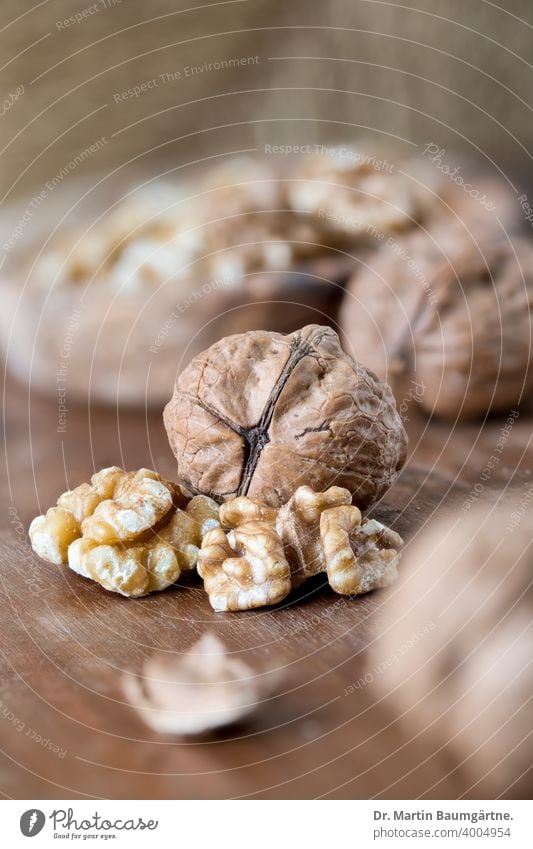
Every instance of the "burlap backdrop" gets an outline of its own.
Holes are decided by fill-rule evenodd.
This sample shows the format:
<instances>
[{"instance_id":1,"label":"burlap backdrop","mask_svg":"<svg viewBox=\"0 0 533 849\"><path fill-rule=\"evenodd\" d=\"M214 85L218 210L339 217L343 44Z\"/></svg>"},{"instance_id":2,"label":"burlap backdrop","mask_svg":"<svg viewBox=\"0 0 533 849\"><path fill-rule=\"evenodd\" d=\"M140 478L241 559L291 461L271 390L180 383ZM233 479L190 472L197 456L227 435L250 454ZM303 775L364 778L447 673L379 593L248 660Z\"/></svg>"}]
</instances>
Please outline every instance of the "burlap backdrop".
<instances>
[{"instance_id":1,"label":"burlap backdrop","mask_svg":"<svg viewBox=\"0 0 533 849\"><path fill-rule=\"evenodd\" d=\"M6 97L24 85L24 91L1 115L2 191L8 199L46 183L78 155L77 175L120 165L134 158L150 167L152 155L182 163L215 153L294 141L314 143L346 138L360 127L380 138L390 134L423 145L430 141L471 154L481 151L490 168L490 158L524 169L530 160L523 148L531 145L531 54L533 11L530 0L506 0L506 12L486 0L412 0L413 6L375 0L250 0L211 4L163 0L115 0L38 2L30 10L18 0L2 0L2 93ZM120 93L144 83L146 91L116 102ZM106 141L96 152L87 154L87 147L104 135ZM80 22L64 23L65 18L86 11Z\"/></svg>"}]
</instances>

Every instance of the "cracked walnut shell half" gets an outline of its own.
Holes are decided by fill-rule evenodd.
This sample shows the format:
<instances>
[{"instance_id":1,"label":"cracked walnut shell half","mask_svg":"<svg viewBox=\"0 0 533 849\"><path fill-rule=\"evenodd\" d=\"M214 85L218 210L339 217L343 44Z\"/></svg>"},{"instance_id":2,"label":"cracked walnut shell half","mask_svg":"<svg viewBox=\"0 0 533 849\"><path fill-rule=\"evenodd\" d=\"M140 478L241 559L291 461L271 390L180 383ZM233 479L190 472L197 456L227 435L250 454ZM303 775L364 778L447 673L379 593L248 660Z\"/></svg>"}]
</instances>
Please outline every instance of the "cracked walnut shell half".
<instances>
[{"instance_id":1,"label":"cracked walnut shell half","mask_svg":"<svg viewBox=\"0 0 533 849\"><path fill-rule=\"evenodd\" d=\"M164 589L176 581L182 570L195 568L203 534L218 524L218 505L209 498L198 496L189 501L179 487L146 468L130 473L113 466L94 475L90 484L85 483L59 497L56 507L50 508L45 515L34 519L29 530L32 546L38 555L57 565L69 565L72 570L101 584L105 589L131 597L143 596L152 591Z\"/></svg>"},{"instance_id":2,"label":"cracked walnut shell half","mask_svg":"<svg viewBox=\"0 0 533 849\"><path fill-rule=\"evenodd\" d=\"M322 493L314 492L309 486L301 486L289 501L278 510L246 497L241 497L225 503L220 509L220 524L230 532L217 528L205 536L198 558L198 568L214 610L244 610L259 606L276 604L284 599L293 587L297 587L312 576L325 571L330 585L335 592L353 596L390 585L396 580L399 555L403 542L399 535L376 520L362 517L358 508L352 505L349 490L335 486Z\"/></svg>"},{"instance_id":3,"label":"cracked walnut shell half","mask_svg":"<svg viewBox=\"0 0 533 849\"><path fill-rule=\"evenodd\" d=\"M179 481L191 492L208 495L220 502L247 495L275 508L288 500L299 485L306 483L321 491L334 483L348 488L363 509L377 500L391 485L405 461L407 438L389 386L342 351L338 336L331 328L311 325L287 336L259 330L224 338L196 357L178 378L173 397L165 408L164 419L170 445L177 459Z\"/></svg>"}]
</instances>

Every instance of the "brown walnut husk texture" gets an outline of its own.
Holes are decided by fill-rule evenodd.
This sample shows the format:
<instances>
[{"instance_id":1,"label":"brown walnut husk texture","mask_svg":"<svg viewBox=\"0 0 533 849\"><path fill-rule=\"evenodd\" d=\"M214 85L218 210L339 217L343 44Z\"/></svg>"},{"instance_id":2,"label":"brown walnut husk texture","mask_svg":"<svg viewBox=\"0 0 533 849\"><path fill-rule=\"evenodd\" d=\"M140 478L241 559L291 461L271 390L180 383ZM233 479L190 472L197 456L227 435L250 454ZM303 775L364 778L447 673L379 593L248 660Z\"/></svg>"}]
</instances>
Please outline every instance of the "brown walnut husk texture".
<instances>
[{"instance_id":1,"label":"brown walnut husk texture","mask_svg":"<svg viewBox=\"0 0 533 849\"><path fill-rule=\"evenodd\" d=\"M405 461L407 438L389 386L341 350L338 335L330 328L312 325L287 336L259 330L224 338L196 357L178 378L173 397L165 409L164 418L170 444L178 463L178 481L192 493L208 495L221 503L239 496L256 497L272 507L287 502L299 485L307 484L320 492L333 484L347 488L363 509L377 500L391 485Z\"/></svg>"},{"instance_id":2,"label":"brown walnut husk texture","mask_svg":"<svg viewBox=\"0 0 533 849\"><path fill-rule=\"evenodd\" d=\"M533 248L526 240L516 239L511 243L495 238L494 228L472 226L472 232L449 222L428 233L419 232L386 244L355 274L348 287L341 313L341 325L347 349L366 363L382 378L390 381L398 397L409 397L409 387L415 384L423 388L419 403L428 412L449 419L471 419L518 404L533 385L532 311L533 297Z\"/></svg>"}]
</instances>

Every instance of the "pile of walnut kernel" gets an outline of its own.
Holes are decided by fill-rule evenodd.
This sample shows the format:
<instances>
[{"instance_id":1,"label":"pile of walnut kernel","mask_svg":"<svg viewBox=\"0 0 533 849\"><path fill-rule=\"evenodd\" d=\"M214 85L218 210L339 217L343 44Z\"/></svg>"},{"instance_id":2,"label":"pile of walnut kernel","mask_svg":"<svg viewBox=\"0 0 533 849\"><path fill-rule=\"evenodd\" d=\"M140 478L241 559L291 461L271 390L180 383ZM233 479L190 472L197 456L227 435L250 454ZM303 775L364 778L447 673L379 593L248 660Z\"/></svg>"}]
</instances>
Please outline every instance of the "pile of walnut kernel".
<instances>
[{"instance_id":1,"label":"pile of walnut kernel","mask_svg":"<svg viewBox=\"0 0 533 849\"><path fill-rule=\"evenodd\" d=\"M179 486L161 478L156 472L144 469L128 473L117 467L111 467L94 474L90 484L85 483L61 495L55 507L33 520L29 530L32 547L44 559L57 565L69 565L71 569L84 577L93 579L106 589L133 598L166 588L177 580L183 570L189 570L195 567L202 538L206 531L218 525L218 504L203 496L188 499Z\"/></svg>"},{"instance_id":2,"label":"pile of walnut kernel","mask_svg":"<svg viewBox=\"0 0 533 849\"><path fill-rule=\"evenodd\" d=\"M182 571L197 568L214 610L245 610L278 603L307 578L325 571L332 589L341 594L356 595L391 584L397 576L397 564L402 541L399 535L374 519L363 519L358 508L352 505L349 490L333 486L321 494L306 486L299 487L289 501L278 509L241 495L219 506L209 497L199 495L187 500L180 488L147 469L127 473L115 466L94 474L91 481L61 495L57 504L32 522L29 533L33 549L44 559L57 565L66 565L83 577L91 578L106 589L133 598L165 589L177 581Z\"/></svg>"},{"instance_id":3,"label":"pile of walnut kernel","mask_svg":"<svg viewBox=\"0 0 533 849\"><path fill-rule=\"evenodd\" d=\"M311 326L289 335L255 331L221 340L194 360L178 380L175 393L164 414L167 432L178 461L179 484L146 469L128 472L114 466L94 474L91 481L61 495L56 505L33 521L28 531L34 551L44 559L98 582L105 589L133 598L174 585L183 571L197 569L214 610L245 610L281 602L296 587L313 575L325 573L334 592L354 596L394 582L402 539L375 519L363 518L359 507L352 504L352 492L363 509L379 499L396 477L405 459L406 437L390 388L341 350L337 334L329 328Z\"/></svg>"}]
</instances>

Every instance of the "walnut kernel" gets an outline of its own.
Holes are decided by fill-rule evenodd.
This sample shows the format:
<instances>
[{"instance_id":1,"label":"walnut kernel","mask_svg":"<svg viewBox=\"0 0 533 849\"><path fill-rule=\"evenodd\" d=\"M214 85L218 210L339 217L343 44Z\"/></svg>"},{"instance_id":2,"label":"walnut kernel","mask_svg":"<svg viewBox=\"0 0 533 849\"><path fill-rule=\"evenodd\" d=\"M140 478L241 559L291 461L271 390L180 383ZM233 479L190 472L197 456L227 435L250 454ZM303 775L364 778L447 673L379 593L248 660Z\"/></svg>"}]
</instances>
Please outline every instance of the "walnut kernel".
<instances>
[{"instance_id":1,"label":"walnut kernel","mask_svg":"<svg viewBox=\"0 0 533 849\"><path fill-rule=\"evenodd\" d=\"M370 519L361 519L360 511L355 506L343 506L324 511L320 518L320 537L329 584L336 593L354 595L366 593L374 589L388 586L394 582L398 576L397 567L399 556L398 552L404 542L399 535L376 520Z\"/></svg>"},{"instance_id":2,"label":"walnut kernel","mask_svg":"<svg viewBox=\"0 0 533 849\"><path fill-rule=\"evenodd\" d=\"M29 529L29 535L33 549L40 557L56 565L66 564L68 560L68 549L71 543L81 535L81 529L79 523L73 514L69 511L60 507L52 507L43 515L36 517L32 522Z\"/></svg>"},{"instance_id":3,"label":"walnut kernel","mask_svg":"<svg viewBox=\"0 0 533 849\"><path fill-rule=\"evenodd\" d=\"M333 590L341 594L356 595L389 585L396 579L399 551L404 543L399 535L374 519L362 518L359 509L352 505L349 490L334 486L322 493L315 492L307 485L298 489L287 503L277 510L259 502L242 496L226 503L219 509L222 526L232 529L227 533L220 527L205 536L198 560L198 568L213 607L217 610L241 610L280 602L292 589L314 575L324 571ZM234 557L237 550L242 557Z\"/></svg>"},{"instance_id":4,"label":"walnut kernel","mask_svg":"<svg viewBox=\"0 0 533 849\"><path fill-rule=\"evenodd\" d=\"M182 571L195 568L203 536L208 530L218 525L218 504L204 496L197 496L188 501L179 487L147 469L129 473L115 467L95 474L89 484L83 484L59 497L58 506L51 508L45 516L36 517L30 528L30 537L34 550L45 559L58 565L68 564L72 570L99 583L106 589L131 597L142 596L152 591L164 589L176 581Z\"/></svg>"},{"instance_id":5,"label":"walnut kernel","mask_svg":"<svg viewBox=\"0 0 533 849\"><path fill-rule=\"evenodd\" d=\"M29 529L29 535L33 548L40 557L56 565L66 565L68 561L67 551L70 544L81 535L81 524L96 508L100 502L111 497L118 482L126 473L118 467L108 467L93 475L90 484L84 483L77 487L62 494L57 501L57 506L49 509L45 515L36 517L32 522Z\"/></svg>"},{"instance_id":6,"label":"walnut kernel","mask_svg":"<svg viewBox=\"0 0 533 849\"><path fill-rule=\"evenodd\" d=\"M233 610L244 610L277 603L287 596L291 588L289 565L285 557L281 540L270 522L257 520L242 525L232 530L227 534L220 528L209 531L204 538L198 559L198 572L202 578L212 606L216 611Z\"/></svg>"},{"instance_id":7,"label":"walnut kernel","mask_svg":"<svg viewBox=\"0 0 533 849\"><path fill-rule=\"evenodd\" d=\"M119 545L99 544L89 538L80 537L71 544L68 551L69 565L71 569L84 577L90 578L108 590L130 597L142 596L152 591L165 589L179 578L181 570L176 553L169 545L156 542L127 546Z\"/></svg>"},{"instance_id":8,"label":"walnut kernel","mask_svg":"<svg viewBox=\"0 0 533 849\"><path fill-rule=\"evenodd\" d=\"M142 469L136 472L125 473L116 483L112 497L100 502L95 508L93 513L85 518L82 523L82 534L102 544L108 544L138 540L157 526L179 502L183 504L184 500L176 487L168 481L163 481L157 473L146 469Z\"/></svg>"}]
</instances>

